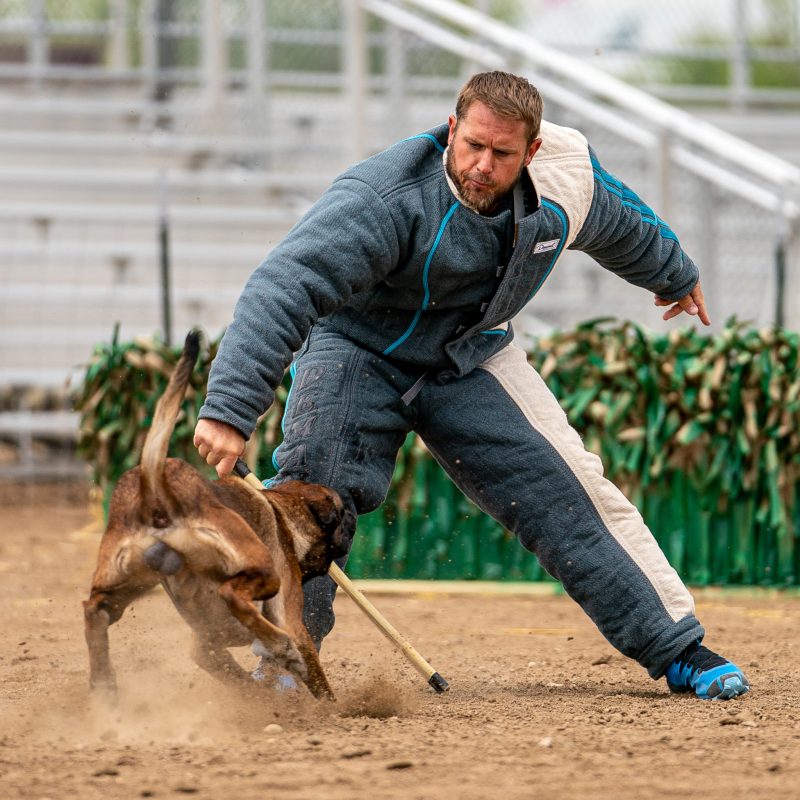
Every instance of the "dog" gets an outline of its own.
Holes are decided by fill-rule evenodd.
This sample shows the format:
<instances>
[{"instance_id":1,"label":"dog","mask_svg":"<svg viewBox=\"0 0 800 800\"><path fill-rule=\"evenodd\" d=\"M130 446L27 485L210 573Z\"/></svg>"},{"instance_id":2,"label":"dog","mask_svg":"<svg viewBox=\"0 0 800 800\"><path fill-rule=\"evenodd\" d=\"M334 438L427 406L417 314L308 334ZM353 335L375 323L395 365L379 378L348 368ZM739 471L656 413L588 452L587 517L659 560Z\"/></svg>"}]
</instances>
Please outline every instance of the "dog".
<instances>
[{"instance_id":1,"label":"dog","mask_svg":"<svg viewBox=\"0 0 800 800\"><path fill-rule=\"evenodd\" d=\"M131 602L160 583L193 633L192 657L199 666L220 679L231 681L252 680L227 649L260 640L277 666L304 683L316 698L334 698L315 648L302 619L303 601L302 582L326 573L334 559L347 553L355 528L355 517L331 488L292 480L260 492L234 476L210 482L185 461L167 457L168 446L199 350L199 332L191 331L163 396L159 400L143 449L140 465L123 474L112 495L107 525L101 540L89 598L83 602L86 640L89 652L91 689L116 694L116 680L110 657L108 631Z\"/></svg>"}]
</instances>

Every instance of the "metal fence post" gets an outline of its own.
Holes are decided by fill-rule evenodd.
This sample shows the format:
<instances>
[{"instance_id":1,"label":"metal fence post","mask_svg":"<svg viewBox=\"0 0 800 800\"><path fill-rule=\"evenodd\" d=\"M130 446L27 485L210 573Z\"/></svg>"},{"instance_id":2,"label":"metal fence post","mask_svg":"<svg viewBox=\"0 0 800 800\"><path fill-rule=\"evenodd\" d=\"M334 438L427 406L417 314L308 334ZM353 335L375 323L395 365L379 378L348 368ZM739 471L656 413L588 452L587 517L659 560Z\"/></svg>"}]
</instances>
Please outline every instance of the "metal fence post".
<instances>
[{"instance_id":1,"label":"metal fence post","mask_svg":"<svg viewBox=\"0 0 800 800\"><path fill-rule=\"evenodd\" d=\"M160 263L162 326L164 342L168 347L172 345L172 311L171 288L171 268L169 234L170 234L168 200L168 179L166 170L162 168L159 172L159 206L158 227Z\"/></svg>"},{"instance_id":2,"label":"metal fence post","mask_svg":"<svg viewBox=\"0 0 800 800\"><path fill-rule=\"evenodd\" d=\"M128 41L128 0L110 0L109 13L110 34L109 43L110 66L112 70L120 73L126 70L130 64Z\"/></svg>"},{"instance_id":3,"label":"metal fence post","mask_svg":"<svg viewBox=\"0 0 800 800\"><path fill-rule=\"evenodd\" d=\"M787 242L785 237L781 236L778 240L775 250L774 258L775 270L775 300L774 325L779 328L785 327L785 303L786 281L786 250Z\"/></svg>"},{"instance_id":4,"label":"metal fence post","mask_svg":"<svg viewBox=\"0 0 800 800\"><path fill-rule=\"evenodd\" d=\"M49 30L46 6L46 0L29 0L30 26L30 33L28 53L31 81L34 89L41 88L49 62Z\"/></svg>"},{"instance_id":5,"label":"metal fence post","mask_svg":"<svg viewBox=\"0 0 800 800\"><path fill-rule=\"evenodd\" d=\"M203 11L202 58L206 100L209 111L214 118L215 127L218 122L222 111L227 83L227 69L226 34L223 21L221 0L204 0Z\"/></svg>"},{"instance_id":6,"label":"metal fence post","mask_svg":"<svg viewBox=\"0 0 800 800\"><path fill-rule=\"evenodd\" d=\"M367 82L368 68L365 15L360 0L342 0L344 28L342 41L345 87L350 123L349 161L354 162L362 160L366 152L366 132Z\"/></svg>"},{"instance_id":7,"label":"metal fence post","mask_svg":"<svg viewBox=\"0 0 800 800\"><path fill-rule=\"evenodd\" d=\"M749 53L747 37L747 0L734 0L733 7L734 21L734 36L730 52L731 106L737 110L744 110L747 105L750 86L750 76Z\"/></svg>"},{"instance_id":8,"label":"metal fence post","mask_svg":"<svg viewBox=\"0 0 800 800\"><path fill-rule=\"evenodd\" d=\"M788 296L796 298L790 305L790 318L787 323L796 331L800 326L800 217L795 216L791 221L787 242L787 250L789 254L788 263L787 287Z\"/></svg>"},{"instance_id":9,"label":"metal fence post","mask_svg":"<svg viewBox=\"0 0 800 800\"><path fill-rule=\"evenodd\" d=\"M800 325L800 217L787 215L783 218L785 223L775 250L776 289L775 304L775 325L781 324L795 331Z\"/></svg>"}]
</instances>

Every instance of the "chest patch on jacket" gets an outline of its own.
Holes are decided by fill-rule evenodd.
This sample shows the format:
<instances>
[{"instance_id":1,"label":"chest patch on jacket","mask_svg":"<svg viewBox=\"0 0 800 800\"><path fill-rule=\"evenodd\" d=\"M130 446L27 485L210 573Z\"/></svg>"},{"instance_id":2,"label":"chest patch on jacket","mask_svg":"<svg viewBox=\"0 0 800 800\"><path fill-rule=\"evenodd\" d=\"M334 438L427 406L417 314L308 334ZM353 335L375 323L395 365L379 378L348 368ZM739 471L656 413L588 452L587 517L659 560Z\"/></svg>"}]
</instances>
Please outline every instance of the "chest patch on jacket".
<instances>
[{"instance_id":1,"label":"chest patch on jacket","mask_svg":"<svg viewBox=\"0 0 800 800\"><path fill-rule=\"evenodd\" d=\"M559 239L550 240L539 242L534 246L533 251L534 254L538 254L554 250L557 248L561 240Z\"/></svg>"}]
</instances>

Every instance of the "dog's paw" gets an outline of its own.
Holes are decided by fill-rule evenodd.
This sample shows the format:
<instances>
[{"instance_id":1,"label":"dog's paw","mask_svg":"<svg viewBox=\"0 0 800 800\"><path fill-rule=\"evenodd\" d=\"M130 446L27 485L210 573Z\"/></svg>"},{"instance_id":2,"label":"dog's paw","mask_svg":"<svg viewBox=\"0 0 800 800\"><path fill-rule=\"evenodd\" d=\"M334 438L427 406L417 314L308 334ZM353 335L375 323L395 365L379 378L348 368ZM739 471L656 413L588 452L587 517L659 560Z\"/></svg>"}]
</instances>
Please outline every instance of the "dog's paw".
<instances>
[{"instance_id":1,"label":"dog's paw","mask_svg":"<svg viewBox=\"0 0 800 800\"><path fill-rule=\"evenodd\" d=\"M99 708L104 707L116 707L118 700L118 690L115 678L112 676L99 679L90 680L89 691L89 695L92 705Z\"/></svg>"}]
</instances>

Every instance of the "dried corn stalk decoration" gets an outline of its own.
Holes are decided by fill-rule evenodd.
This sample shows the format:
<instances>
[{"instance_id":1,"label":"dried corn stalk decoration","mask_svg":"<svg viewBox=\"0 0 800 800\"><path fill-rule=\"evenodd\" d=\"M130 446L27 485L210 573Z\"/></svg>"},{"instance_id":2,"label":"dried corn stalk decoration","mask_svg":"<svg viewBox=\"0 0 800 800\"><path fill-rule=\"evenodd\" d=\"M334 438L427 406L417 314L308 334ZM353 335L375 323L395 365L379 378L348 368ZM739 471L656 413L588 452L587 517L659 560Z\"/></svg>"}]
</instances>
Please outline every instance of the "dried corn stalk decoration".
<instances>
[{"instance_id":1,"label":"dried corn stalk decoration","mask_svg":"<svg viewBox=\"0 0 800 800\"><path fill-rule=\"evenodd\" d=\"M541 373L591 450L601 455L608 475L638 506L674 566L691 583L794 584L800 577L800 510L797 502L800 456L800 335L782 330L756 330L732 320L716 336L706 337L689 328L653 336L632 323L602 318L534 341L528 359ZM417 438L410 435L399 455L390 494L384 507L362 518L348 570L355 576L366 576L534 580L547 578L534 558L520 549L511 535L483 515L454 488ZM96 479L107 494L120 475L138 461L154 405L179 354L154 340L99 345L91 359L76 406L82 413L80 450L94 466ZM199 359L170 450L202 468L191 441L211 362L218 346L215 341ZM271 454L282 438L280 424L289 384L287 377L254 434L249 458L260 476L272 475Z\"/></svg>"}]
</instances>

